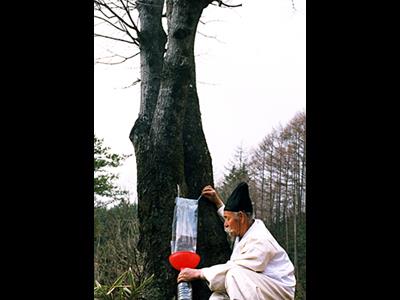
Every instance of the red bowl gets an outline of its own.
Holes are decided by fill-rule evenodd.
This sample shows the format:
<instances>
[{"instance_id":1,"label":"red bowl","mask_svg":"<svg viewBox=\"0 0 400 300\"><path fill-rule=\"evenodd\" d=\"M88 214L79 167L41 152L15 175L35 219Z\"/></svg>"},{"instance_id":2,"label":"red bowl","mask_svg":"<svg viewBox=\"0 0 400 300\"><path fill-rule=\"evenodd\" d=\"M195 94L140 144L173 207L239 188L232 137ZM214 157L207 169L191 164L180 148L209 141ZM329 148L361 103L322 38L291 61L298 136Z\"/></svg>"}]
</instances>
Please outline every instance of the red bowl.
<instances>
[{"instance_id":1,"label":"red bowl","mask_svg":"<svg viewBox=\"0 0 400 300\"><path fill-rule=\"evenodd\" d=\"M184 268L196 268L200 261L200 256L194 252L186 251L180 251L172 253L169 257L169 261L172 266L177 270L179 271Z\"/></svg>"}]
</instances>

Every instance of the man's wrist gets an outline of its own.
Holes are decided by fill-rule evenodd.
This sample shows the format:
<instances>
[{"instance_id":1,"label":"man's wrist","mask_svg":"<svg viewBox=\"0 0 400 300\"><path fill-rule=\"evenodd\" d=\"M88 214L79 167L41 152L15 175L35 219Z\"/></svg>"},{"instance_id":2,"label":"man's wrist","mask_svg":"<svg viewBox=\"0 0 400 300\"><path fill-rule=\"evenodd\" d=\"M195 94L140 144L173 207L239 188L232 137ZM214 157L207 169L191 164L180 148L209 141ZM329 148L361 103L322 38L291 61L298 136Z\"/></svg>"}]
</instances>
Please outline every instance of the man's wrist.
<instances>
[{"instance_id":1,"label":"man's wrist","mask_svg":"<svg viewBox=\"0 0 400 300\"><path fill-rule=\"evenodd\" d=\"M204 280L205 280L204 273L203 275L202 269L199 269L199 279Z\"/></svg>"},{"instance_id":2,"label":"man's wrist","mask_svg":"<svg viewBox=\"0 0 400 300\"><path fill-rule=\"evenodd\" d=\"M218 194L217 194L214 202L217 208L218 209L224 205L223 201L221 199Z\"/></svg>"}]
</instances>

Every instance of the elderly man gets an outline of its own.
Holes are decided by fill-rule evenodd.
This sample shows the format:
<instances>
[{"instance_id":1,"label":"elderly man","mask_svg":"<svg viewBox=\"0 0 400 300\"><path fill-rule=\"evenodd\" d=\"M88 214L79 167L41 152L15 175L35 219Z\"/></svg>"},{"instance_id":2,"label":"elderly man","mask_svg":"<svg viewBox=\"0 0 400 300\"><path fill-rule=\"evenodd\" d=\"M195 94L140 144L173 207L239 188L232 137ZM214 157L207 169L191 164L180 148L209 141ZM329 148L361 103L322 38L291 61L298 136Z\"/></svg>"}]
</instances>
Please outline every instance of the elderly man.
<instances>
[{"instance_id":1,"label":"elderly man","mask_svg":"<svg viewBox=\"0 0 400 300\"><path fill-rule=\"evenodd\" d=\"M217 206L219 216L224 219L225 230L235 241L230 259L226 263L200 269L185 268L179 273L177 281L190 281L198 279L206 280L208 285L212 292L210 299L215 300L229 299L233 300L274 299L294 299L296 281L294 274L294 267L287 254L274 238L261 220L252 218L253 210L247 183L243 182L237 186L228 199L225 205L214 189L210 185L203 188L202 195Z\"/></svg>"}]
</instances>

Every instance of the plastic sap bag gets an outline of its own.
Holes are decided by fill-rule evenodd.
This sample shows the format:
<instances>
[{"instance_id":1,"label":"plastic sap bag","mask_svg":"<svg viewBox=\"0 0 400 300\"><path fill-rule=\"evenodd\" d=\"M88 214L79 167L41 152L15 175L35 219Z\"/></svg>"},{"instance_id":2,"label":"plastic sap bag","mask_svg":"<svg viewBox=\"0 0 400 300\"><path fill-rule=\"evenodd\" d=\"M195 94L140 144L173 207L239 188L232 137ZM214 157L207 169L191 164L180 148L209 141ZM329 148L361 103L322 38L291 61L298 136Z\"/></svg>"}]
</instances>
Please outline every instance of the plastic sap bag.
<instances>
[{"instance_id":1,"label":"plastic sap bag","mask_svg":"<svg viewBox=\"0 0 400 300\"><path fill-rule=\"evenodd\" d=\"M197 236L198 208L198 200L178 197L174 199L176 204L175 206L172 227L171 253L182 251L187 251L196 252Z\"/></svg>"}]
</instances>

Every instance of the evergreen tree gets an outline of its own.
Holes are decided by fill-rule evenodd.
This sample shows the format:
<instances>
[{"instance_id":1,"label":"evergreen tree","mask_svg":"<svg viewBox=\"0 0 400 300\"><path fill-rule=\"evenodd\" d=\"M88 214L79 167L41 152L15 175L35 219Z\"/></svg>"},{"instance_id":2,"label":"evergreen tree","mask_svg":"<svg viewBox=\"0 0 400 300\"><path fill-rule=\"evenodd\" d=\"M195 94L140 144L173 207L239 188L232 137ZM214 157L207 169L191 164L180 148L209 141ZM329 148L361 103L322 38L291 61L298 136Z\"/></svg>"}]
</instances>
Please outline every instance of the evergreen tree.
<instances>
[{"instance_id":1,"label":"evergreen tree","mask_svg":"<svg viewBox=\"0 0 400 300\"><path fill-rule=\"evenodd\" d=\"M126 199L128 194L128 191L122 189L118 186L117 182L119 175L115 172L115 168L121 166L125 159L131 155L121 155L110 152L110 148L105 146L104 145L104 139L97 138L95 134L94 139L94 201L95 207L105 206L112 203L119 202Z\"/></svg>"},{"instance_id":2,"label":"evergreen tree","mask_svg":"<svg viewBox=\"0 0 400 300\"><path fill-rule=\"evenodd\" d=\"M229 168L227 166L228 173L224 175L222 182L218 185L218 191L222 199L226 201L230 194L239 183L243 181L248 182L250 178L247 160L247 156L245 151L242 145L236 148L233 158L230 162Z\"/></svg>"}]
</instances>

